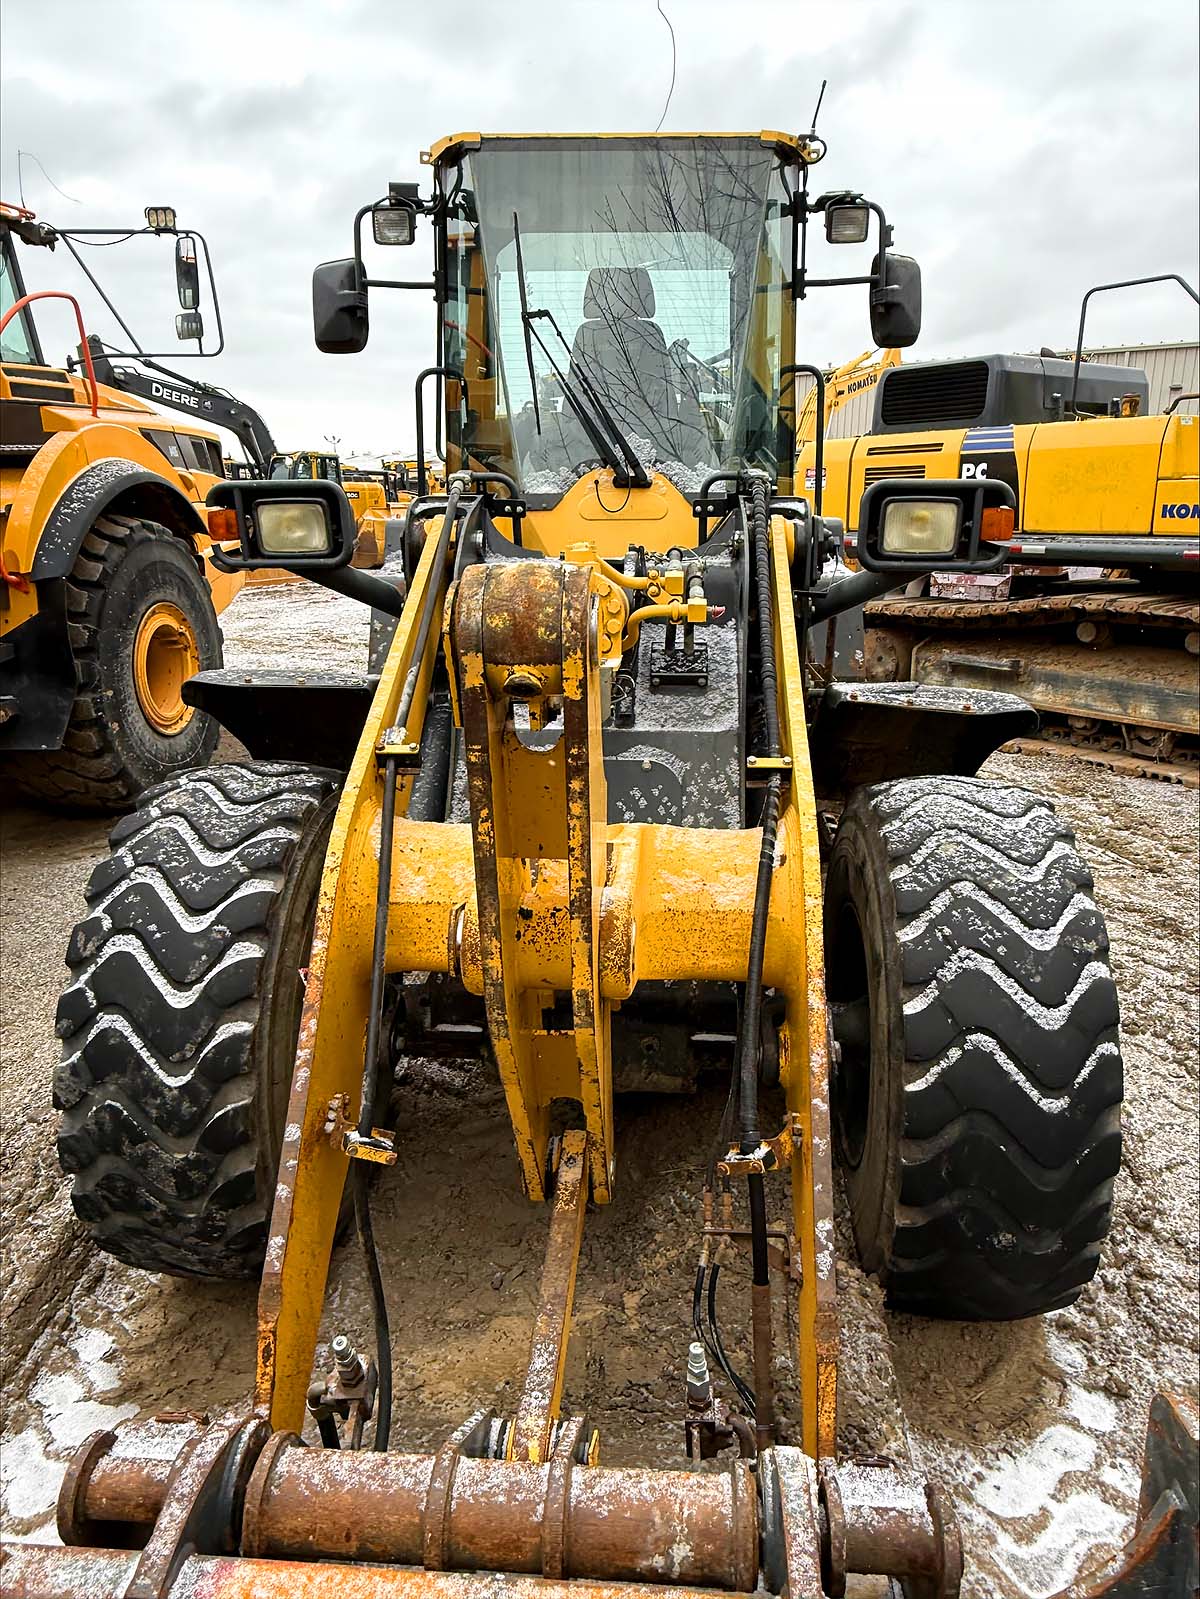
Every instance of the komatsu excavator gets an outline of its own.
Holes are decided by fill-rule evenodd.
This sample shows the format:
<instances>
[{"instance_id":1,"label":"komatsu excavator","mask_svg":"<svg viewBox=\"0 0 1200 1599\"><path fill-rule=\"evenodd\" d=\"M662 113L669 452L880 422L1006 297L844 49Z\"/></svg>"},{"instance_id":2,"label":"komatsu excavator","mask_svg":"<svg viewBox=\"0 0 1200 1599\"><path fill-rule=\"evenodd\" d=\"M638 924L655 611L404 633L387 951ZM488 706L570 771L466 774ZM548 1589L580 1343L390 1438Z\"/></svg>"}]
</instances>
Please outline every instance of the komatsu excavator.
<instances>
[{"instance_id":1,"label":"komatsu excavator","mask_svg":"<svg viewBox=\"0 0 1200 1599\"><path fill-rule=\"evenodd\" d=\"M858 667L841 652L845 676L1019 692L1039 711L1041 724L1034 744L1116 769L1195 785L1200 782L1200 418L1180 409L1181 394L1163 414L1148 414L1146 375L1130 367L1082 361L1083 315L1074 363L1049 353L924 363L885 372L878 385L871 433L825 444L824 506L842 518L852 538L864 493L878 480L902 476L914 481L955 475L1009 484L1017 500L1010 564L992 574L930 580L866 607ZM803 492L812 495L817 453L813 444L802 453Z\"/></svg>"},{"instance_id":2,"label":"komatsu excavator","mask_svg":"<svg viewBox=\"0 0 1200 1599\"><path fill-rule=\"evenodd\" d=\"M796 324L814 215L831 243L873 243L866 287L877 345L907 347L919 330L920 279L877 206L848 190L809 194L821 140L771 131L720 135L455 135L430 148L431 190L400 183L357 213L354 255L316 268L313 321L322 350L351 354L367 343L371 279L357 242L365 218L381 243L411 244L418 212L432 223L447 487L413 501L395 576L351 568L355 526L343 489L330 481L222 483L209 498L241 569L283 564L374 608L395 624L377 683L314 674L301 637L292 674L200 673L186 692L240 730L251 758L162 786L116 832L70 946L55 1094L76 1212L97 1246L149 1271L260 1278L254 1388L233 1414L157 1413L93 1435L74 1456L57 1505L61 1546L5 1549L7 1594L98 1598L701 1599L716 1592L835 1599L857 1573L891 1577L911 1599L954 1599L963 1578L963 1546L950 1496L921 1470L893 1458L840 1456L834 1165L840 1166L859 1254L897 1306L924 1316L1009 1319L1069 1305L1097 1272L1119 1164L1121 1061L1105 928L1071 832L1043 796L974 775L994 747L1037 722L1019 697L907 684L823 685L808 658L812 625L928 572L998 565L1014 497L1003 483L890 479L863 508L855 576L837 561L842 530L794 493L794 386ZM434 1450L393 1447L405 1397L392 1381L407 1322L403 1288L384 1282L375 1241L371 1178L408 1158L429 1130L393 1120L389 1084L435 1054L481 1060L500 1086L513 1143L507 1180L550 1214L528 1366L514 1405L480 1381L462 1395L462 1420ZM695 1219L696 1275L679 1283L679 1467L604 1463L604 1425L565 1384L573 1298L589 1208L610 1205L623 1180L622 1087L645 1087L647 1038L685 1082L707 1061L728 1085L724 1112L689 1157L709 1173ZM1145 1514L1122 1571L1092 1593L1179 1593L1189 1576L1195 1409L1165 1398L1151 1416ZM353 1207L373 1311L319 1341L329 1261L347 1205ZM728 1348L715 1311L717 1263L733 1248L748 1257L747 1336ZM776 1389L786 1362L800 1401L784 1415ZM682 1152L660 1151L663 1186Z\"/></svg>"}]
</instances>

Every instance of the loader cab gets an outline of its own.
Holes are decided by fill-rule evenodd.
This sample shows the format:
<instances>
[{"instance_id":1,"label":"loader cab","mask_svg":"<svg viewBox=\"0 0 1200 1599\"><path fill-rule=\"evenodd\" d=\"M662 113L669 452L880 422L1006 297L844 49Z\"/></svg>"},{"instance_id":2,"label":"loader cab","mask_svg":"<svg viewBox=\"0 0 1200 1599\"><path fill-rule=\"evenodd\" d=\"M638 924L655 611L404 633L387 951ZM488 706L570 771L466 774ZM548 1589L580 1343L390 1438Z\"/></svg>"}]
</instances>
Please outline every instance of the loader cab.
<instances>
[{"instance_id":1,"label":"loader cab","mask_svg":"<svg viewBox=\"0 0 1200 1599\"><path fill-rule=\"evenodd\" d=\"M464 464L501 470L516 481L532 509L555 506L581 478L606 464L597 434L613 446L616 496L665 483L682 495L697 494L706 476L734 463L786 475L777 428L781 371L794 352L793 235L789 182L797 167L796 150L751 135L720 138L488 138L453 142L437 155L438 184L446 191L444 243L448 297L442 323L441 364L461 377L446 382L447 467Z\"/></svg>"},{"instance_id":2,"label":"loader cab","mask_svg":"<svg viewBox=\"0 0 1200 1599\"><path fill-rule=\"evenodd\" d=\"M892 231L878 206L844 190L809 197L809 170L826 152L816 136L767 132L711 135L456 135L422 154L433 170L433 195L422 199L415 184L392 183L386 197L358 211L353 258L321 264L313 278L314 327L319 348L330 354L356 353L368 342L370 288L434 289L439 305L436 359L417 383L417 445L423 457L425 377L438 380L438 447L448 473L499 474L526 514L522 541L545 553L562 550L567 531L582 518L606 558L623 553L634 543L661 550L698 542L692 502L712 479L728 483L747 470L761 471L783 494L791 493L796 429L796 304L814 287L868 286L872 335L880 347L907 347L920 331L920 279L915 261L890 253ZM369 215L375 244L412 245L416 214L432 221L435 249L432 280L373 278L362 255L362 227ZM828 243L875 246L868 272L816 278L807 263L810 219L821 215ZM428 492L428 474L419 468L418 493Z\"/></svg>"},{"instance_id":3,"label":"loader cab","mask_svg":"<svg viewBox=\"0 0 1200 1599\"><path fill-rule=\"evenodd\" d=\"M335 455L311 451L301 451L285 454L278 454L272 459L269 475L272 479L282 479L303 481L322 480L338 483L342 483L342 471L339 458Z\"/></svg>"}]
</instances>

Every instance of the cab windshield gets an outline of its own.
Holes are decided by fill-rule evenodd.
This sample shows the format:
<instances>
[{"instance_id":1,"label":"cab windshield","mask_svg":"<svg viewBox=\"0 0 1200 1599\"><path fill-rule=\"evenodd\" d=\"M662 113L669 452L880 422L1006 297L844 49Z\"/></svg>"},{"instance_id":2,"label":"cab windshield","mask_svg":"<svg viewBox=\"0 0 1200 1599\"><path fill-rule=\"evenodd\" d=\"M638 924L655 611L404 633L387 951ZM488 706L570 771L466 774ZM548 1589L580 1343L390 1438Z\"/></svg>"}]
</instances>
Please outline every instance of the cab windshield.
<instances>
[{"instance_id":1,"label":"cab windshield","mask_svg":"<svg viewBox=\"0 0 1200 1599\"><path fill-rule=\"evenodd\" d=\"M778 370L791 356L791 227L778 151L749 136L719 138L487 139L444 179L450 191L446 241L451 294L444 315L443 361L465 380L450 387L448 444L476 466L493 466L515 477L526 494L558 496L589 470L628 449L648 474L662 473L684 493L696 492L705 476L721 467L759 466L776 476Z\"/></svg>"}]
</instances>

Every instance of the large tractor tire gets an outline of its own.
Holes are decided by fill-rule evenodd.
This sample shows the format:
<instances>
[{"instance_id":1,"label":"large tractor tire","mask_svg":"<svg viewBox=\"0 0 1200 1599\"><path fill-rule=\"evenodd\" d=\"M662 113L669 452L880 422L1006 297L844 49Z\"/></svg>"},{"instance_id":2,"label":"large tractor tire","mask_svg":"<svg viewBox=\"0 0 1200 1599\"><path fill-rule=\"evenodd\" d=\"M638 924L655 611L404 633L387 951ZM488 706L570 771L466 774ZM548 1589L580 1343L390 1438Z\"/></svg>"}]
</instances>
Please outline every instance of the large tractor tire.
<instances>
[{"instance_id":1,"label":"large tractor tire","mask_svg":"<svg viewBox=\"0 0 1200 1599\"><path fill-rule=\"evenodd\" d=\"M879 1276L894 1308L949 1319L1010 1319L1069 1305L1096 1271L1119 1165L1122 1081L1116 992L1109 970L1105 923L1091 896L1093 881L1068 829L1045 799L1020 789L976 779L939 777L897 781L856 791L845 808L830 856L825 911L827 986L836 1041L830 1111L862 1265Z\"/></svg>"},{"instance_id":2,"label":"large tractor tire","mask_svg":"<svg viewBox=\"0 0 1200 1599\"><path fill-rule=\"evenodd\" d=\"M73 1177L72 1204L97 1245L136 1267L175 1274L230 1278L257 1275L264 1252L301 1013L318 888L339 779L330 772L289 763L247 762L186 773L154 789L112 830L110 855L93 873L87 891L89 913L73 932L67 956L72 977L58 1004L57 1028L64 1050L54 1081L54 1103L62 1113L57 1152L64 1171Z\"/></svg>"},{"instance_id":3,"label":"large tractor tire","mask_svg":"<svg viewBox=\"0 0 1200 1599\"><path fill-rule=\"evenodd\" d=\"M221 635L209 588L188 547L164 527L142 519L106 514L88 531L66 584L70 642L78 673L78 688L62 746L58 750L20 754L12 759L11 774L29 794L65 809L98 812L126 810L146 788L185 770L207 764L216 748L220 728L210 716L183 703L180 691L188 676L223 665Z\"/></svg>"}]
</instances>

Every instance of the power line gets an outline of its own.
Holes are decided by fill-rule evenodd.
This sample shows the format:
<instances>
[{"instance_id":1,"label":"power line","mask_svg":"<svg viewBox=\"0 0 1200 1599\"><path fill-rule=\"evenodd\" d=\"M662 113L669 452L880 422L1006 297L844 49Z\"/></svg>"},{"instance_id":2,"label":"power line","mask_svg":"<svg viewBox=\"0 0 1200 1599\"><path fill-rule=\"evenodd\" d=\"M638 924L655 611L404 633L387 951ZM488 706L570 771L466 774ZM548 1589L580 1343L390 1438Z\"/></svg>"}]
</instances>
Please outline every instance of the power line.
<instances>
[{"instance_id":1,"label":"power line","mask_svg":"<svg viewBox=\"0 0 1200 1599\"><path fill-rule=\"evenodd\" d=\"M26 157L35 162L51 187L65 199L75 204L82 203L77 199L69 195L59 187L49 175L39 157L34 153L18 149L17 154L18 176L18 187L21 207L25 210L23 187L22 158Z\"/></svg>"},{"instance_id":2,"label":"power line","mask_svg":"<svg viewBox=\"0 0 1200 1599\"><path fill-rule=\"evenodd\" d=\"M660 0L656 0L656 9L666 24L670 33L672 54L671 81L663 111L656 128L654 132L660 131L668 111L676 81L676 40L672 24L663 9Z\"/></svg>"}]
</instances>

